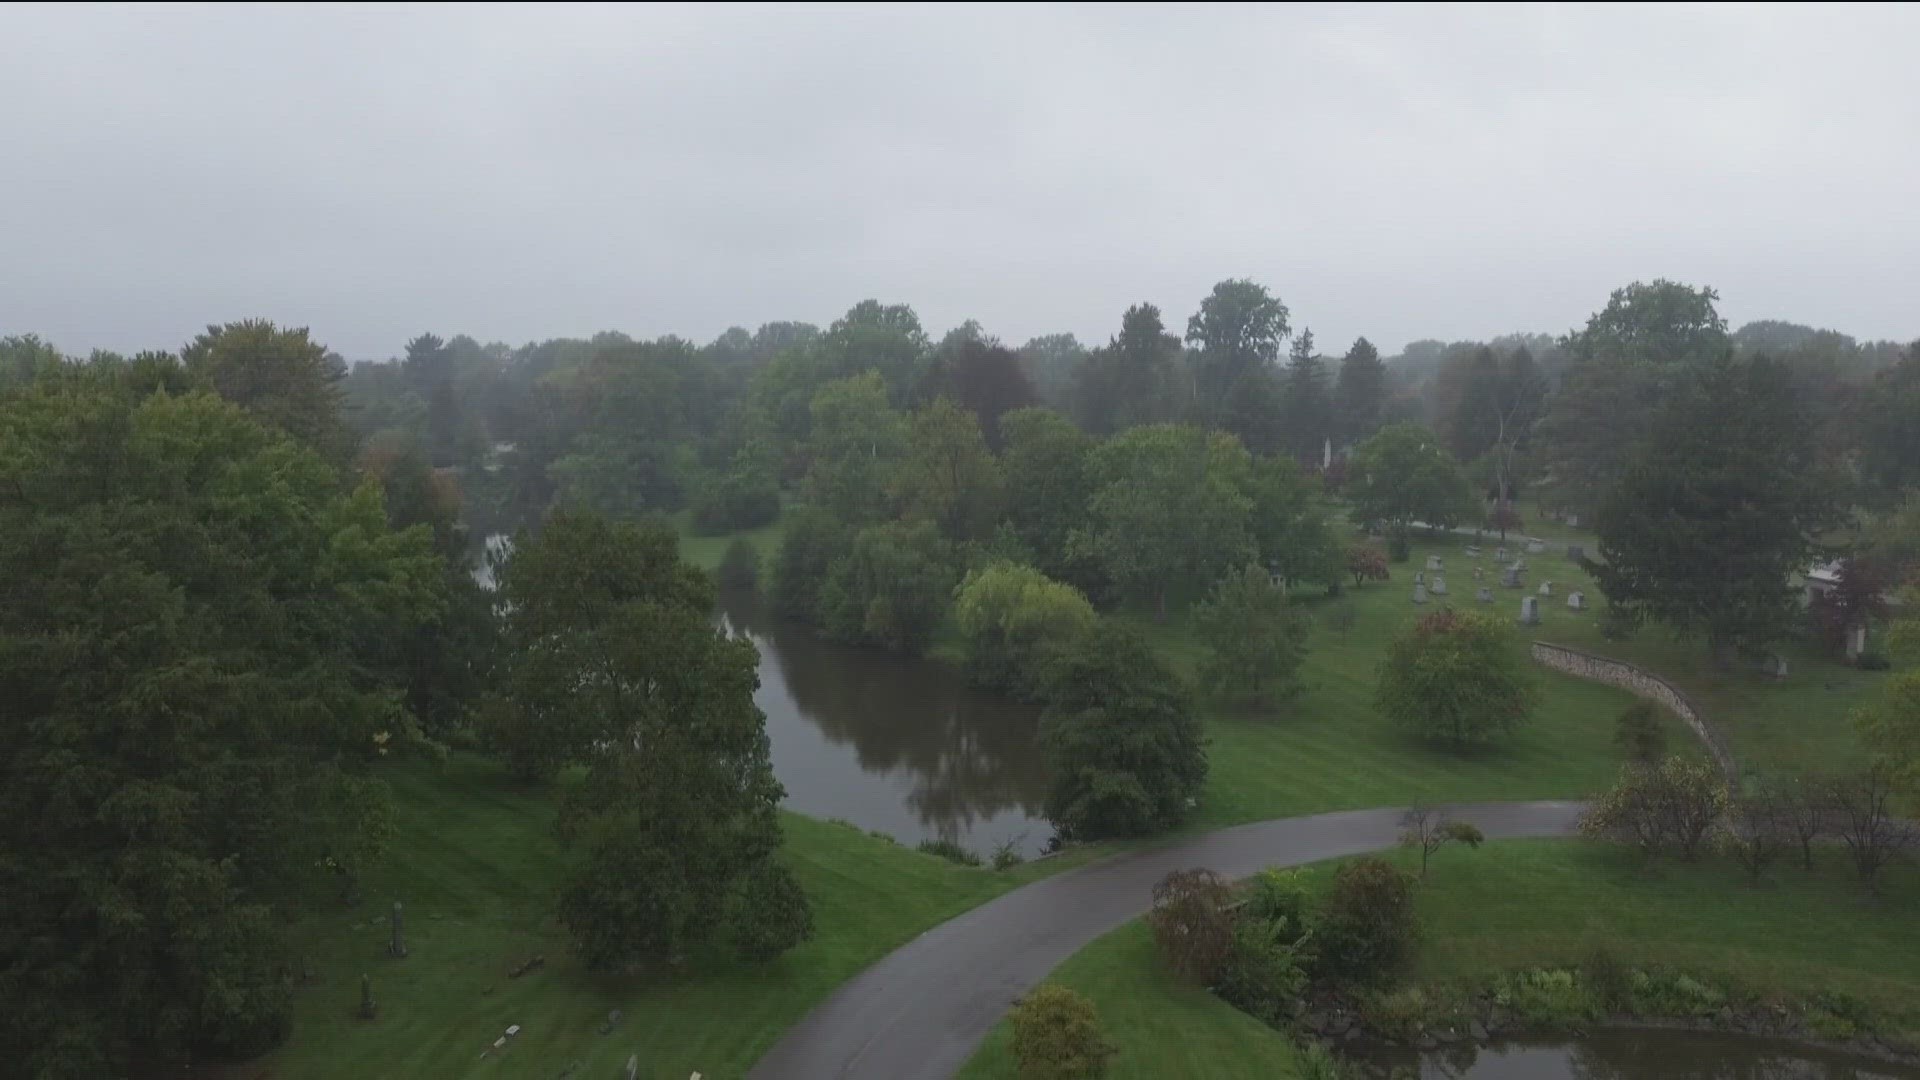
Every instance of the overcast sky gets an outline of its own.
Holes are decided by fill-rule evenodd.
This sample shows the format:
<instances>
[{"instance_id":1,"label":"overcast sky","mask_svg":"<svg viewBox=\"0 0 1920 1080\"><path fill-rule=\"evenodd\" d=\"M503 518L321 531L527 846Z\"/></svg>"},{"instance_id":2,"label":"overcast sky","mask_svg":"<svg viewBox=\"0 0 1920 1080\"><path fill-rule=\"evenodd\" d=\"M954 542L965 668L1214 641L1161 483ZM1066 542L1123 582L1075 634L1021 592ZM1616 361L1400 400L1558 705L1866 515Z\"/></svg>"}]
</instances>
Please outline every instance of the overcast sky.
<instances>
[{"instance_id":1,"label":"overcast sky","mask_svg":"<svg viewBox=\"0 0 1920 1080\"><path fill-rule=\"evenodd\" d=\"M1625 282L1661 276L1718 286L1731 321L1780 316L1874 338L1920 338L1920 8L1124 8L350 8L38 8L0 7L0 334L36 331L67 349L177 347L206 323L259 315L312 329L350 359L388 357L423 329L512 342L605 329L709 339L729 325L792 318L825 324L863 297L911 303L934 334L972 316L1009 343L1059 330L1104 343L1128 304L1151 300L1179 327L1216 279L1249 275L1274 289L1329 352L1364 333L1390 352L1410 339L1569 329Z\"/></svg>"}]
</instances>

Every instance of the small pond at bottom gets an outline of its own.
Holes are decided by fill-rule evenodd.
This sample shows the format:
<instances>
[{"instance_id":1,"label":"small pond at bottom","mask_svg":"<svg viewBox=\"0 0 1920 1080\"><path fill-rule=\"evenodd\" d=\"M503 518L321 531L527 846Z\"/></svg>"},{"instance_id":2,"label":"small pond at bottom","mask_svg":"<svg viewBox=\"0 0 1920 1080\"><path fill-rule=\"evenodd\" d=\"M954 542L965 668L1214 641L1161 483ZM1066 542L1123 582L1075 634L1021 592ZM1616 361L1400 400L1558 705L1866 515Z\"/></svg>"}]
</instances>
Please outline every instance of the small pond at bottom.
<instances>
[{"instance_id":1,"label":"small pond at bottom","mask_svg":"<svg viewBox=\"0 0 1920 1080\"><path fill-rule=\"evenodd\" d=\"M1376 1048L1348 1055L1348 1059L1364 1066L1363 1076L1403 1076L1429 1080L1920 1080L1920 1068L1878 1062L1828 1050L1779 1041L1713 1033L1657 1029L1607 1029L1576 1040L1553 1042L1504 1042L1481 1047L1464 1045L1428 1051Z\"/></svg>"}]
</instances>

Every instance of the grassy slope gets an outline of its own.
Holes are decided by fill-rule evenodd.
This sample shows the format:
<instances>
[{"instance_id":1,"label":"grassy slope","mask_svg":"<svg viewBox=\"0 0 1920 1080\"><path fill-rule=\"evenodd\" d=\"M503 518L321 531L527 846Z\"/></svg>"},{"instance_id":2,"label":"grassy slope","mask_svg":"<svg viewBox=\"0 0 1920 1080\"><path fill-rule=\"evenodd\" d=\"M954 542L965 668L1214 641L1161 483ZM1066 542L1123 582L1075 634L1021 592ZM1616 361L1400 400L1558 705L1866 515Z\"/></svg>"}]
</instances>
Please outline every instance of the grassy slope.
<instances>
[{"instance_id":1,"label":"grassy slope","mask_svg":"<svg viewBox=\"0 0 1920 1080\"><path fill-rule=\"evenodd\" d=\"M1799 765L1843 767L1860 762L1862 752L1846 719L1850 708L1870 696L1886 673L1862 671L1789 646L1789 677L1783 682L1751 670L1713 671L1701 641L1680 639L1659 627L1642 628L1630 641L1608 642L1598 632L1600 593L1587 573L1555 552L1529 556L1529 585L1554 580L1557 595L1540 599L1543 622L1533 637L1638 664L1680 686L1724 733L1743 765L1756 770ZM1574 587L1586 591L1589 609L1579 614L1565 607L1565 594ZM1576 542L1584 542L1590 556L1598 552L1593 535L1554 524L1559 533ZM1520 592L1495 587L1501 613L1518 611ZM1453 549L1448 564L1456 564L1464 537L1428 546L1429 550Z\"/></svg>"},{"instance_id":2,"label":"grassy slope","mask_svg":"<svg viewBox=\"0 0 1920 1080\"><path fill-rule=\"evenodd\" d=\"M1531 966L1576 964L1591 945L1603 942L1630 965L1679 965L1733 980L1755 990L1774 988L1802 997L1830 988L1849 990L1913 1021L1920 1020L1920 936L1911 931L1920 915L1920 873L1893 875L1882 899L1867 899L1830 851L1813 874L1783 868L1757 889L1726 863L1644 869L1632 856L1575 841L1511 841L1438 854L1418 900L1427 936L1413 978L1443 982ZM1145 925L1136 921L1083 949L1051 977L1091 997L1120 1052L1115 1076L1286 1077L1289 1053L1280 1036L1207 994L1173 982L1160 970ZM998 1080L1015 1076L1003 1023L961 1074L964 1080Z\"/></svg>"},{"instance_id":3,"label":"grassy slope","mask_svg":"<svg viewBox=\"0 0 1920 1080\"><path fill-rule=\"evenodd\" d=\"M299 927L299 938L321 981L299 992L292 1044L240 1075L282 1078L383 1077L550 1077L574 1061L581 1076L614 1076L630 1052L640 1053L645 1078L683 1078L696 1069L714 1078L738 1077L780 1033L840 982L916 934L1018 884L1092 856L1091 852L1003 873L959 867L840 826L788 814L786 855L814 904L815 939L770 965L726 967L666 985L591 977L568 957L564 935L551 919L560 855L550 833L551 799L516 788L494 765L459 756L442 769L410 762L393 770L399 829L390 860L366 882L366 901L354 909L326 908ZM410 956L401 962L385 958L385 911L394 898L405 902ZM372 976L381 1016L372 1024L350 1018L362 972ZM505 1052L480 1060L479 1053L511 1023L524 1030ZM547 956L547 966L515 981L506 970L535 953ZM606 1037L594 1031L616 1007L626 1016Z\"/></svg>"}]
</instances>

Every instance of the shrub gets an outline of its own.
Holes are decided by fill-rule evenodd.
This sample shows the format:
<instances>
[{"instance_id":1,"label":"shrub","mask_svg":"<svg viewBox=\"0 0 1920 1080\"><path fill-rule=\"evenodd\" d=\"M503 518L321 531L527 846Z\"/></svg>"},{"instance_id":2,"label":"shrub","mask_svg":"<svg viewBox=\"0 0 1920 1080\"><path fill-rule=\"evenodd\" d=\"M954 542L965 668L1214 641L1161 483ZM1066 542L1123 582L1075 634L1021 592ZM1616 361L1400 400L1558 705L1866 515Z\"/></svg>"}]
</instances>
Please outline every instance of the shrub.
<instances>
[{"instance_id":1,"label":"shrub","mask_svg":"<svg viewBox=\"0 0 1920 1080\"><path fill-rule=\"evenodd\" d=\"M1631 978L1630 1001L1635 1012L1644 1016L1668 1018L1687 1018L1711 1015L1726 1003L1727 996L1724 991L1681 973L1658 971L1634 972Z\"/></svg>"},{"instance_id":2,"label":"shrub","mask_svg":"<svg viewBox=\"0 0 1920 1080\"><path fill-rule=\"evenodd\" d=\"M1391 1038L1404 1038L1413 1036L1423 1028L1432 1014L1433 1004L1422 987L1406 987L1397 990L1363 995L1360 1005L1368 1026L1383 1032Z\"/></svg>"},{"instance_id":3,"label":"shrub","mask_svg":"<svg viewBox=\"0 0 1920 1080\"><path fill-rule=\"evenodd\" d=\"M1600 1012L1596 998L1579 984L1574 972L1562 969L1534 969L1506 976L1500 982L1493 997L1496 1003L1515 1012L1530 1026L1551 1030L1571 1027L1599 1018Z\"/></svg>"},{"instance_id":4,"label":"shrub","mask_svg":"<svg viewBox=\"0 0 1920 1080\"><path fill-rule=\"evenodd\" d=\"M1670 757L1656 767L1628 766L1615 786L1597 799L1579 825L1582 835L1631 844L1650 856L1663 851L1675 852L1683 861L1695 861L1714 823L1727 804L1727 788L1715 765L1704 760Z\"/></svg>"},{"instance_id":5,"label":"shrub","mask_svg":"<svg viewBox=\"0 0 1920 1080\"><path fill-rule=\"evenodd\" d=\"M1336 872L1316 926L1317 972L1335 982L1364 986L1385 984L1401 969L1412 954L1420 931L1413 907L1413 877L1380 858L1366 857L1343 864Z\"/></svg>"},{"instance_id":6,"label":"shrub","mask_svg":"<svg viewBox=\"0 0 1920 1080\"><path fill-rule=\"evenodd\" d=\"M936 629L947 613L955 575L951 563L953 551L929 521L904 519L860 530L848 551L833 562L819 591L816 608L820 624L831 637L850 643L873 646L908 655L919 655L927 648Z\"/></svg>"},{"instance_id":7,"label":"shrub","mask_svg":"<svg viewBox=\"0 0 1920 1080\"><path fill-rule=\"evenodd\" d=\"M1057 985L1044 985L1028 993L1011 1011L1012 1047L1021 1080L1097 1080L1105 1075L1115 1050L1102 1033L1093 1003L1071 990Z\"/></svg>"},{"instance_id":8,"label":"shrub","mask_svg":"<svg viewBox=\"0 0 1920 1080\"><path fill-rule=\"evenodd\" d=\"M1637 702L1621 712L1616 719L1613 744L1621 750L1629 762L1654 765L1666 756L1666 738L1657 707L1648 702Z\"/></svg>"},{"instance_id":9,"label":"shrub","mask_svg":"<svg viewBox=\"0 0 1920 1080\"><path fill-rule=\"evenodd\" d=\"M1215 983L1235 946L1235 917L1231 908L1232 892L1228 885L1209 869L1195 869L1171 872L1153 888L1153 907L1146 918L1163 962L1175 976L1191 984L1205 986Z\"/></svg>"},{"instance_id":10,"label":"shrub","mask_svg":"<svg viewBox=\"0 0 1920 1080\"><path fill-rule=\"evenodd\" d=\"M1860 653L1856 659L1856 665L1860 670L1877 671L1884 671L1890 668L1890 659L1886 653L1876 650L1868 650Z\"/></svg>"},{"instance_id":11,"label":"shrub","mask_svg":"<svg viewBox=\"0 0 1920 1080\"><path fill-rule=\"evenodd\" d=\"M1379 669L1376 708L1410 734L1453 746L1484 744L1510 732L1527 720L1533 704L1532 683L1525 664L1504 623L1493 615L1447 609L1421 617L1392 643Z\"/></svg>"},{"instance_id":12,"label":"shrub","mask_svg":"<svg viewBox=\"0 0 1920 1080\"><path fill-rule=\"evenodd\" d=\"M1023 832L1021 835L1007 838L996 845L990 860L994 870L1005 870L1023 863L1024 858L1017 849L1017 845L1025 837Z\"/></svg>"},{"instance_id":13,"label":"shrub","mask_svg":"<svg viewBox=\"0 0 1920 1080\"><path fill-rule=\"evenodd\" d=\"M1294 1058L1294 1076L1299 1080L1345 1080L1355 1074L1325 1043L1309 1042L1300 1048Z\"/></svg>"},{"instance_id":14,"label":"shrub","mask_svg":"<svg viewBox=\"0 0 1920 1080\"><path fill-rule=\"evenodd\" d=\"M951 840L945 839L929 839L921 842L917 847L918 851L935 856L960 865L978 867L984 865L981 857Z\"/></svg>"},{"instance_id":15,"label":"shrub","mask_svg":"<svg viewBox=\"0 0 1920 1080\"><path fill-rule=\"evenodd\" d=\"M695 534L704 536L719 535L730 532L757 528L771 523L779 516L780 504L777 484L770 478L752 478L730 476L694 496L692 511L692 523Z\"/></svg>"},{"instance_id":16,"label":"shrub","mask_svg":"<svg viewBox=\"0 0 1920 1080\"><path fill-rule=\"evenodd\" d=\"M1306 872L1291 869L1269 868L1258 872L1249 883L1245 903L1241 910L1241 918L1289 928L1295 932L1305 931L1311 927L1311 893Z\"/></svg>"},{"instance_id":17,"label":"shrub","mask_svg":"<svg viewBox=\"0 0 1920 1080\"><path fill-rule=\"evenodd\" d=\"M1387 557L1379 548L1370 543L1351 544L1347 549L1345 556L1346 570L1352 577L1356 588L1371 580L1388 580L1390 576ZM1398 561L1405 561L1406 556L1402 555Z\"/></svg>"},{"instance_id":18,"label":"shrub","mask_svg":"<svg viewBox=\"0 0 1920 1080\"><path fill-rule=\"evenodd\" d=\"M1720 848L1749 873L1752 880L1757 882L1766 869L1780 857L1792 836L1792 824L1785 798L1772 791L1763 790L1732 800L1717 837Z\"/></svg>"},{"instance_id":19,"label":"shrub","mask_svg":"<svg viewBox=\"0 0 1920 1080\"><path fill-rule=\"evenodd\" d=\"M1271 923L1242 917L1234 926L1231 947L1213 986L1214 992L1231 1006L1270 1024L1295 1013L1308 981L1297 950L1299 939L1290 940L1284 923Z\"/></svg>"},{"instance_id":20,"label":"shrub","mask_svg":"<svg viewBox=\"0 0 1920 1080\"><path fill-rule=\"evenodd\" d=\"M898 844L898 840L889 833L883 830L876 829L868 831L868 835L876 839L884 841L890 844Z\"/></svg>"},{"instance_id":21,"label":"shrub","mask_svg":"<svg viewBox=\"0 0 1920 1080\"><path fill-rule=\"evenodd\" d=\"M716 571L716 581L721 590L739 592L751 592L757 588L759 563L758 551L752 542L742 537L735 537L725 550Z\"/></svg>"},{"instance_id":22,"label":"shrub","mask_svg":"<svg viewBox=\"0 0 1920 1080\"><path fill-rule=\"evenodd\" d=\"M1609 1012L1625 1012L1633 1006L1634 973L1611 948L1601 945L1590 950L1582 966L1581 973L1587 985L1599 1004Z\"/></svg>"}]
</instances>

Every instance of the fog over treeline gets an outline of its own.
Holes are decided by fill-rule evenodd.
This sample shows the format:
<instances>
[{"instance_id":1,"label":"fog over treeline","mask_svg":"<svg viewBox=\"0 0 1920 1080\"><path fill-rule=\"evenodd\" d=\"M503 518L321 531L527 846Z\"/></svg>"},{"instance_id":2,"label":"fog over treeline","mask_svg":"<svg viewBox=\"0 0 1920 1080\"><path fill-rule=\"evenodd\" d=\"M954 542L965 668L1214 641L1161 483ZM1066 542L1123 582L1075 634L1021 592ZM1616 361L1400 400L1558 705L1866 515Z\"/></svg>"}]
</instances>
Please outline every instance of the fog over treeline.
<instances>
[{"instance_id":1,"label":"fog over treeline","mask_svg":"<svg viewBox=\"0 0 1920 1080\"><path fill-rule=\"evenodd\" d=\"M1177 312L1222 276L1267 281L1329 342L1365 335L1390 354L1425 336L1450 341L1574 325L1618 283L1663 276L1718 285L1733 324L1779 316L1876 340L1916 334L1903 279L1920 230L1909 204L1920 93L1906 47L1920 27L1911 8L1558 8L691 8L128 8L101 15L17 4L0 13L0 133L10 162L0 181L0 334L34 331L81 352L180 343L208 321L258 315L306 327L350 360L382 359L424 326L514 343L611 329L708 341L729 327L790 318L825 326L860 296L912 302L932 335L974 318L1010 342L1057 332L1104 341L1115 311L1143 299Z\"/></svg>"}]
</instances>

